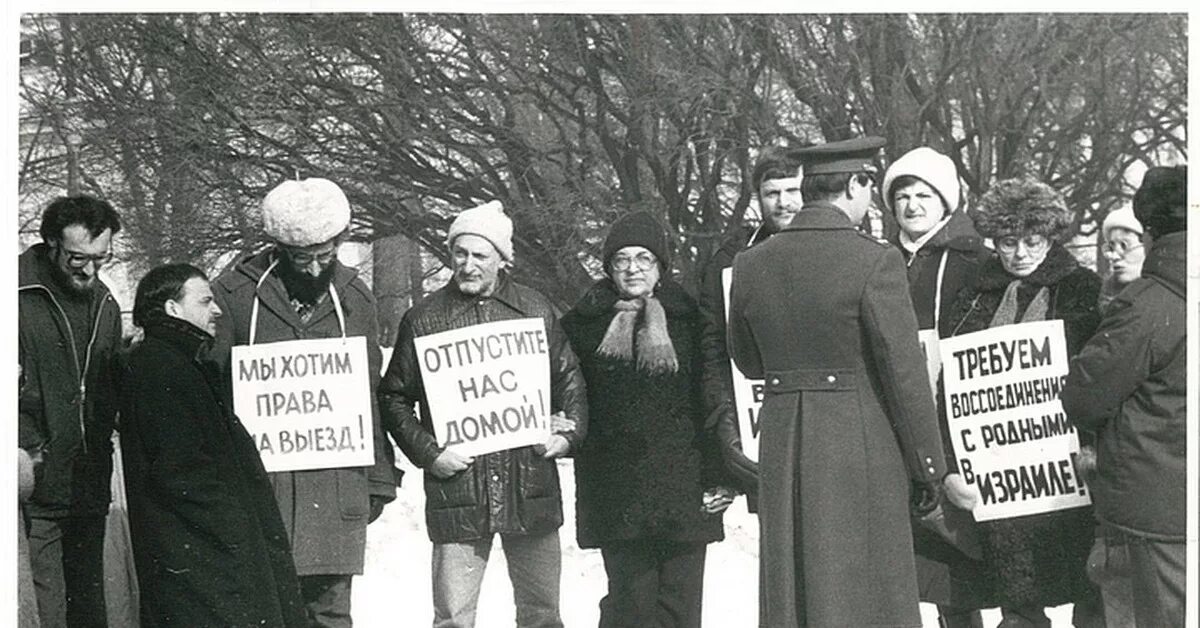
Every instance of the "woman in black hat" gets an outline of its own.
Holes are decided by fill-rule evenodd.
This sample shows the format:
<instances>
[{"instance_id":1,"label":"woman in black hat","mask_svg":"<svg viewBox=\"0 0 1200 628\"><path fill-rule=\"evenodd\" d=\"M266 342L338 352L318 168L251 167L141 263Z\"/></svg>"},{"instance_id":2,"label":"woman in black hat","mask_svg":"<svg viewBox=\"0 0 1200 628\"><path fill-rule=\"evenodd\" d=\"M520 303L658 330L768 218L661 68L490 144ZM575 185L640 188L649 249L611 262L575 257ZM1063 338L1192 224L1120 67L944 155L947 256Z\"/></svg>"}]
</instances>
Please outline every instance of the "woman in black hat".
<instances>
[{"instance_id":1,"label":"woman in black hat","mask_svg":"<svg viewBox=\"0 0 1200 628\"><path fill-rule=\"evenodd\" d=\"M615 222L603 248L605 277L595 283L561 321L581 364L588 387L589 437L575 457L578 545L601 550L609 582L608 595L600 601L600 627L664 626L699 627L706 544L723 539L722 512L732 500L733 492L722 486L722 466L715 439L705 429L700 385L699 314L695 301L667 276L670 248L666 231L649 213L634 213Z\"/></svg>"}]
</instances>

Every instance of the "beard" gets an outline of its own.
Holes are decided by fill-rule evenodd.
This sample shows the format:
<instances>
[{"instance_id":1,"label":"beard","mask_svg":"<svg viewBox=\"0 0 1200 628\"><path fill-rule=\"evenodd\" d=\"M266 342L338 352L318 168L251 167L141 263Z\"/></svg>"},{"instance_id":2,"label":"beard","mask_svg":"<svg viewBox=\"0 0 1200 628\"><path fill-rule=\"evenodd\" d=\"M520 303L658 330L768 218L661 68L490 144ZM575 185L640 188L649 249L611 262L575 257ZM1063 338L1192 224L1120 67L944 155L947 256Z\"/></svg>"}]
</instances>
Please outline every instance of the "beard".
<instances>
[{"instance_id":1,"label":"beard","mask_svg":"<svg viewBox=\"0 0 1200 628\"><path fill-rule=\"evenodd\" d=\"M336 260L332 261L317 277L298 271L285 259L279 265L279 275L290 298L305 304L314 305L327 292L333 275Z\"/></svg>"},{"instance_id":2,"label":"beard","mask_svg":"<svg viewBox=\"0 0 1200 628\"><path fill-rule=\"evenodd\" d=\"M57 264L53 264L53 274L57 284L61 287L64 294L73 299L84 300L92 296L99 280L98 273L94 273L89 277L81 272L70 269L65 269Z\"/></svg>"}]
</instances>

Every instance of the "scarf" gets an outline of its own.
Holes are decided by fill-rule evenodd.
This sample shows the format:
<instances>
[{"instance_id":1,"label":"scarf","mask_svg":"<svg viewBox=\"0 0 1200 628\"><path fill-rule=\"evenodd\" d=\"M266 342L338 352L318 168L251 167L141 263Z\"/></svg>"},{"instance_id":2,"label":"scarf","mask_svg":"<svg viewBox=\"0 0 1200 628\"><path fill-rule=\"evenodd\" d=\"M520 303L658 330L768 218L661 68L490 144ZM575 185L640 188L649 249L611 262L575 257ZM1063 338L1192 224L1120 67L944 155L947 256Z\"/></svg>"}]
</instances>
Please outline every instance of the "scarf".
<instances>
[{"instance_id":1,"label":"scarf","mask_svg":"<svg viewBox=\"0 0 1200 628\"><path fill-rule=\"evenodd\" d=\"M1018 306L1018 290L1025 283L1018 279L1009 283L998 307L988 327L993 328L1017 322L1016 317ZM1049 291L1047 286L1041 286L1021 317L1020 322L1044 321L1047 313L1049 304Z\"/></svg>"},{"instance_id":2,"label":"scarf","mask_svg":"<svg viewBox=\"0 0 1200 628\"><path fill-rule=\"evenodd\" d=\"M597 350L598 355L634 362L635 335L637 350L636 364L638 368L650 373L674 373L678 371L678 360L668 333L665 310L658 299L650 295L628 300L617 300L613 306L615 313Z\"/></svg>"}]
</instances>

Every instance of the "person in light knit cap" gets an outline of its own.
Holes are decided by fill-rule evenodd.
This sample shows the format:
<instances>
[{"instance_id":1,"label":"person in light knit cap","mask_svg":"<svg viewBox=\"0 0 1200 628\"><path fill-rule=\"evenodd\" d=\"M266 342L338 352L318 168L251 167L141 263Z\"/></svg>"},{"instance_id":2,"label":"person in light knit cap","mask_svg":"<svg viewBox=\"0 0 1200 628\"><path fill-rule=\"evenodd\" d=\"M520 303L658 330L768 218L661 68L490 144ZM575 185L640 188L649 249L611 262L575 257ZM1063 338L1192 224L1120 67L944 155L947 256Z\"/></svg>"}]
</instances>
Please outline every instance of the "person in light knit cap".
<instances>
[{"instance_id":1,"label":"person in light knit cap","mask_svg":"<svg viewBox=\"0 0 1200 628\"><path fill-rule=\"evenodd\" d=\"M402 317L391 361L380 385L378 397L388 430L407 457L424 472L425 517L432 548L434 628L468 628L474 625L479 594L491 548L497 534L502 542L516 606L516 625L525 628L561 628L559 605L561 557L558 531L563 522L561 495L556 459L578 449L586 433L588 413L583 373L559 322L557 311L545 296L512 280L508 271L513 260L512 223L495 201L461 212L448 228L447 243L452 260L453 277L447 284L411 307ZM543 443L470 456L448 448L452 436L442 443L436 438L416 348L418 337L489 323L530 318L540 319L546 333L550 379L549 404L551 436ZM469 436L465 427L458 440Z\"/></svg>"},{"instance_id":2,"label":"person in light knit cap","mask_svg":"<svg viewBox=\"0 0 1200 628\"><path fill-rule=\"evenodd\" d=\"M1140 276L1147 252L1143 242L1144 228L1133 212L1132 207L1126 207L1110 212L1102 223L1102 235L1103 239L1102 252L1109 265L1109 274L1104 281L1100 298L1101 309L1105 308L1122 289Z\"/></svg>"},{"instance_id":3,"label":"person in light knit cap","mask_svg":"<svg viewBox=\"0 0 1200 628\"><path fill-rule=\"evenodd\" d=\"M283 181L265 196L262 206L263 229L272 243L264 250L241 259L212 283L213 296L222 311L211 355L226 377L232 378L231 346L311 339L363 336L367 339L368 383L375 391L382 367L375 298L356 270L338 261L338 247L347 239L351 206L339 185L324 178ZM373 465L269 473L291 547L304 601L313 626L351 627L351 576L363 573L367 524L379 518L385 504L394 499L397 479L392 467L394 456L382 426L377 406L372 402L371 415L374 450Z\"/></svg>"}]
</instances>

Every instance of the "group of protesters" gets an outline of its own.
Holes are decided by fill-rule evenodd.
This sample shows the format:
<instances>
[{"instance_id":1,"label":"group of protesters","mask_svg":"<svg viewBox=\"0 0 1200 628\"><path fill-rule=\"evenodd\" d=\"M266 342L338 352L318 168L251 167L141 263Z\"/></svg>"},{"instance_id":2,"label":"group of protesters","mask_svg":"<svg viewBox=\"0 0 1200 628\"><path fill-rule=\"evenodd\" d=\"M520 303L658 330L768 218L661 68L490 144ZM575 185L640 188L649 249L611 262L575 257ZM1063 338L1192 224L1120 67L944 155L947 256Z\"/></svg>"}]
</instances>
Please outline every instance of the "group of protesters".
<instances>
[{"instance_id":1,"label":"group of protesters","mask_svg":"<svg viewBox=\"0 0 1200 628\"><path fill-rule=\"evenodd\" d=\"M1111 275L1103 281L1064 247L1075 218L1060 192L1032 178L997 181L969 207L953 159L928 147L914 148L876 176L882 138L868 138L763 151L751 175L762 223L734 228L705 267L697 298L675 280L672 235L651 212L631 212L614 221L599 252L603 273L564 314L543 294L513 281L513 224L498 201L461 211L446 230L451 280L404 312L387 368L383 366L373 293L337 253L348 234L352 207L337 183L318 178L284 181L262 200L266 249L237 261L216 279L184 262L152 268L138 283L132 317L143 338L123 350L119 307L96 273L109 259L121 219L109 202L83 195L56 199L42 213L41 242L19 256L20 411L22 562L32 586L21 605L23 626L105 626L103 549L115 430L119 433L142 626L350 626L352 577L363 572L367 527L397 495L392 442L423 472L426 529L432 542L433 627L473 627L485 568L497 534L504 550L519 627L562 627L559 599L563 510L557 460L574 459L578 546L600 551L609 587L599 606L602 628L699 627L707 544L723 540L723 511L742 493L761 520L759 626L920 626L919 601L935 603L944 627L982 626L980 609L1001 607L1004 627L1050 625L1043 608L1073 602L1076 626L1182 626L1184 609L1186 168L1150 168L1131 208L1110 212L1101 228ZM1081 445L1079 459L1094 505L977 522L970 519L980 495L959 462L919 337L947 338L1008 325L1061 320L1071 364L1060 398ZM247 347L364 336L371 448L364 465L267 469L262 441L236 412L237 353ZM463 449L465 424L448 440L423 342L438 333L519 322L533 324L548 383L545 424L532 443L486 451ZM763 381L758 435L743 434L734 390L734 372ZM898 228L881 241L861 228L879 198ZM518 374L469 385L474 394L511 389ZM1113 608L1129 611L1128 624L1115 623Z\"/></svg>"}]
</instances>

